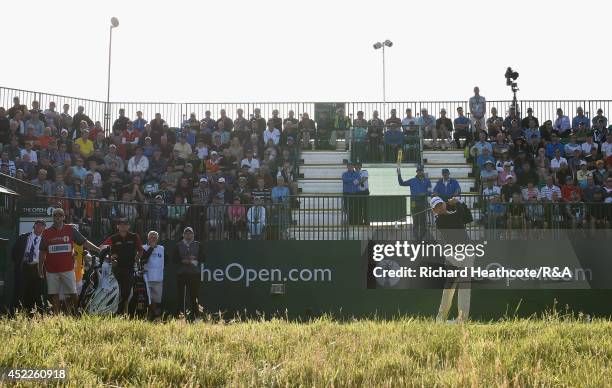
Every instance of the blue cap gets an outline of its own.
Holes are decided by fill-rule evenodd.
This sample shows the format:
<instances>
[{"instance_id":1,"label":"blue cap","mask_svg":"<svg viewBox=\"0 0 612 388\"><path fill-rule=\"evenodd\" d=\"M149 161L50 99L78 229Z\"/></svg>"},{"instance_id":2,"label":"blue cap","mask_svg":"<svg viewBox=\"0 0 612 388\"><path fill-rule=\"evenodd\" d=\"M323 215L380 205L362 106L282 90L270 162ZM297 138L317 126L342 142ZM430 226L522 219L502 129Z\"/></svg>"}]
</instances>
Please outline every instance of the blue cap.
<instances>
[{"instance_id":1,"label":"blue cap","mask_svg":"<svg viewBox=\"0 0 612 388\"><path fill-rule=\"evenodd\" d=\"M443 170L442 168L442 174L450 174L450 172L448 168L444 168Z\"/></svg>"},{"instance_id":2,"label":"blue cap","mask_svg":"<svg viewBox=\"0 0 612 388\"><path fill-rule=\"evenodd\" d=\"M416 167L416 171L418 172L420 171L424 171L424 167L421 165L417 165Z\"/></svg>"}]
</instances>

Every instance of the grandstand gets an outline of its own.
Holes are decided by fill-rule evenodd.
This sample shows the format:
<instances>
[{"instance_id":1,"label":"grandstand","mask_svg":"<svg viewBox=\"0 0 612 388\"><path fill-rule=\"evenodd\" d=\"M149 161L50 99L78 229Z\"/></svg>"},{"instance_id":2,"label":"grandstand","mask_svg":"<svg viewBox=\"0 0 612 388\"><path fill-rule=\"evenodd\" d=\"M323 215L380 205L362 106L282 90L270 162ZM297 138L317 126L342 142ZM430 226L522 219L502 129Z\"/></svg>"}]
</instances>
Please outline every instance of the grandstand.
<instances>
[{"instance_id":1,"label":"grandstand","mask_svg":"<svg viewBox=\"0 0 612 388\"><path fill-rule=\"evenodd\" d=\"M395 173L398 148L404 150L403 176L411 176L416 166L422 164L433 185L442 178L441 170L448 167L451 178L458 182L462 197L472 210L475 218L469 229L472 237L503 236L507 227L521 230L526 237L529 229L589 229L610 227L610 133L603 112L610 112L610 101L519 101L515 129L510 112L512 101L488 101L502 116L497 120L489 120L483 144L492 150L490 158L495 163L493 188L488 188L481 172L486 170L481 147L461 139L461 145L449 141L444 148L434 148L429 128L417 123L424 110L434 115L444 108L454 120L457 108L469 105L465 101L361 103L163 103L106 102L0 87L0 106L6 111L2 118L2 184L20 194L22 202L45 202L52 206L61 206L84 232L97 240L114 230L113 219L127 215L138 233L151 229L161 230L164 239L175 239L177 231L188 224L196 227L199 238L206 240L243 239L334 240L409 239L414 237L409 190L398 185ZM347 201L341 185L347 162L361 161L369 174L369 195L366 201ZM585 124L560 130L555 127L560 107L568 116L582 109ZM394 127L388 118L390 110L415 112L415 125ZM518 179L514 188L506 190L507 183L499 181L508 160ZM559 148L567 163L562 169L554 167L555 157L549 150L550 146ZM352 207L367 207L367 215L356 223L348 213L363 211ZM528 129L529 118L521 115L530 108L539 126ZM528 161L535 173L525 178L522 163ZM399 146L386 138L399 129ZM546 185L546 176L554 178L552 188ZM589 137L592 150L582 145ZM538 159L539 150L544 149L544 159ZM579 141L570 140L577 133ZM380 118L372 121L376 111Z\"/></svg>"}]
</instances>

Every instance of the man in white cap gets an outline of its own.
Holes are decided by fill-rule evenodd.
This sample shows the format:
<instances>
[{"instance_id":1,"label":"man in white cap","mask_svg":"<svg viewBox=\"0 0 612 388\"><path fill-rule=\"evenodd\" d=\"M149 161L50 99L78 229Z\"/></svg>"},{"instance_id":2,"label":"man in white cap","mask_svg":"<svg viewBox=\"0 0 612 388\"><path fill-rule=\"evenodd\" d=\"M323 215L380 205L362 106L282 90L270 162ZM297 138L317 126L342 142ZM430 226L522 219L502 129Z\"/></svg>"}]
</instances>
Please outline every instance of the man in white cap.
<instances>
[{"instance_id":1,"label":"man in white cap","mask_svg":"<svg viewBox=\"0 0 612 388\"><path fill-rule=\"evenodd\" d=\"M456 210L450 212L447 208L447 203L439 197L431 197L430 203L431 209L435 216L435 223L443 241L446 244L450 244L467 243L470 239L465 228L465 224L471 217L466 206L462 204L458 198L454 197L448 201L448 205L454 206ZM458 311L457 322L462 322L468 319L470 306L471 292L469 278L449 278L443 291L438 313L436 320L442 322L446 321L453 299L456 288L459 288L458 295ZM464 267L473 265L473 257L467 257L463 260L459 260L454 257L446 257L445 264L451 268Z\"/></svg>"}]
</instances>

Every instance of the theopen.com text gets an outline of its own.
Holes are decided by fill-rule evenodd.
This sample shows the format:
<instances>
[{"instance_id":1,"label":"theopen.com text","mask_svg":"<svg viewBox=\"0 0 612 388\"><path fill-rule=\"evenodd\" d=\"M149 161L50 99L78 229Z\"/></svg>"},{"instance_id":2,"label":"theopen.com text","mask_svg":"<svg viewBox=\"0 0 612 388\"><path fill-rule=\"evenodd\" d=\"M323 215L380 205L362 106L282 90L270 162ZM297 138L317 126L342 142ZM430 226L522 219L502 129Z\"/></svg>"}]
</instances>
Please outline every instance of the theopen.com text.
<instances>
[{"instance_id":1,"label":"theopen.com text","mask_svg":"<svg viewBox=\"0 0 612 388\"><path fill-rule=\"evenodd\" d=\"M225 281L236 282L244 282L246 287L250 287L252 283L261 282L332 282L332 270L328 268L318 268L288 269L284 274L282 270L277 268L263 269L245 268L242 264L234 262L229 264L224 268L220 268L212 269L201 266L201 282L221 282Z\"/></svg>"}]
</instances>

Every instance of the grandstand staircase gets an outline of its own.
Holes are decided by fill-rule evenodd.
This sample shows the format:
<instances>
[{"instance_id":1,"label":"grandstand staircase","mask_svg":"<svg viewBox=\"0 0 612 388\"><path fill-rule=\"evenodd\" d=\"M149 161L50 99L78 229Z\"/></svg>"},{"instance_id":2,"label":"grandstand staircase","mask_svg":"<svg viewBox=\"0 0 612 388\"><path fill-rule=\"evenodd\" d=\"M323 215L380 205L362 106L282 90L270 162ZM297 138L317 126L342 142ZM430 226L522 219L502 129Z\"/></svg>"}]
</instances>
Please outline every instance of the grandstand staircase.
<instances>
[{"instance_id":1,"label":"grandstand staircase","mask_svg":"<svg viewBox=\"0 0 612 388\"><path fill-rule=\"evenodd\" d=\"M347 235L345 226L346 218L342 210L342 204L340 200L327 201L321 197L342 194L342 186L341 175L346 169L345 165L350 156L343 141L338 141L337 150L327 150L303 151L298 182L298 186L301 196L305 197L301 202L299 210L294 210L292 216L293 224L289 232L289 238L305 240L339 240L356 238L360 239L369 234L367 226L361 231ZM442 168L449 168L452 177L458 180L463 193L473 193L475 189L475 180L472 176L472 166L465 161L463 150L436 151L424 150L423 155L425 171L429 176L433 185L442 177L441 172ZM408 166L414 167L414 164Z\"/></svg>"}]
</instances>

